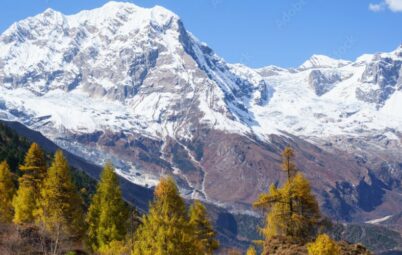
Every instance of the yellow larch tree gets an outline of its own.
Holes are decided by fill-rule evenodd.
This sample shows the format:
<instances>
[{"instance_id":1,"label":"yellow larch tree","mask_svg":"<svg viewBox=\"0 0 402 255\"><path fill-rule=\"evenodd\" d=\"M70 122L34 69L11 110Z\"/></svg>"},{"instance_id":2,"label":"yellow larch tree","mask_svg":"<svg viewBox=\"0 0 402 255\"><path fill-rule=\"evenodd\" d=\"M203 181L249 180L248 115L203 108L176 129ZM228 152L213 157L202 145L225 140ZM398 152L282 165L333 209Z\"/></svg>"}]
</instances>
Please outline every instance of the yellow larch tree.
<instances>
[{"instance_id":1,"label":"yellow larch tree","mask_svg":"<svg viewBox=\"0 0 402 255\"><path fill-rule=\"evenodd\" d=\"M23 173L22 177L19 178L19 185L17 193L14 197L13 202L13 207L15 212L13 220L14 223L19 224L33 223L35 218L34 216L35 212L38 207L38 203L39 199L40 191L43 181L46 176L46 160L45 155L41 148L34 142L30 147L24 159L24 164L20 166L20 169Z\"/></svg>"},{"instance_id":2,"label":"yellow larch tree","mask_svg":"<svg viewBox=\"0 0 402 255\"><path fill-rule=\"evenodd\" d=\"M69 166L62 152L59 149L55 154L47 175L41 187L39 206L38 205L36 223L52 238L52 251L55 255L60 248L60 244L74 238L76 239L82 236L84 223L83 216L83 202L74 184L73 184Z\"/></svg>"},{"instance_id":3,"label":"yellow larch tree","mask_svg":"<svg viewBox=\"0 0 402 255\"><path fill-rule=\"evenodd\" d=\"M13 211L12 200L15 193L15 185L13 180L13 176L10 170L9 166L6 161L4 161L0 163L0 223L9 223L12 221L13 217Z\"/></svg>"},{"instance_id":4,"label":"yellow larch tree","mask_svg":"<svg viewBox=\"0 0 402 255\"><path fill-rule=\"evenodd\" d=\"M184 201L180 196L177 187L173 178L169 177L161 179L155 190L155 196L154 200L150 205L149 213L142 218L142 224L137 231L135 238L133 255L203 255L197 246L198 242L190 224L189 219Z\"/></svg>"},{"instance_id":5,"label":"yellow larch tree","mask_svg":"<svg viewBox=\"0 0 402 255\"><path fill-rule=\"evenodd\" d=\"M195 200L190 208L190 224L193 229L195 235L198 243L198 248L203 254L208 255L212 255L214 251L219 248L219 243L216 239L216 234L210 221L205 207L199 200Z\"/></svg>"},{"instance_id":6,"label":"yellow larch tree","mask_svg":"<svg viewBox=\"0 0 402 255\"><path fill-rule=\"evenodd\" d=\"M93 251L107 253L114 247L120 246L123 249L122 241L126 238L128 228L129 212L128 208L122 197L122 195L117 175L112 165L109 162L104 168L95 194L92 198L90 206L87 214L86 221L88 226L87 235L87 241L88 245Z\"/></svg>"}]
</instances>

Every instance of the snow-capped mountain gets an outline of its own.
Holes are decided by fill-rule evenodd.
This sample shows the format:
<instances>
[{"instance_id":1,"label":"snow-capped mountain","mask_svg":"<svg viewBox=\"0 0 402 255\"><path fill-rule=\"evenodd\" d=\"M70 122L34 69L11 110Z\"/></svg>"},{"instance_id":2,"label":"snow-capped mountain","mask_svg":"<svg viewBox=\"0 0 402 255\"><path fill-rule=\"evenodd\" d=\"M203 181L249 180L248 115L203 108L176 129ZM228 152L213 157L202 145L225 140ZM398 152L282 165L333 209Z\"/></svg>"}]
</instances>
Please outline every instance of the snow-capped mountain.
<instances>
[{"instance_id":1,"label":"snow-capped mountain","mask_svg":"<svg viewBox=\"0 0 402 255\"><path fill-rule=\"evenodd\" d=\"M337 60L316 54L297 68L289 69L272 66L256 69L239 64L228 64L211 49L187 31L177 15L159 6L147 9L128 3L110 2L100 8L68 16L50 9L38 15L15 23L0 36L0 119L15 120L42 133L60 146L97 164L111 159L117 166L120 174L131 181L144 185L154 185L161 174L175 174L185 195L204 199L236 209L247 208L251 201L273 181L282 180L278 169L281 151L287 143L296 148L301 169L311 180L326 212L338 218L352 219L358 216L363 220L390 214L395 210L402 211L401 185L402 167L401 133L402 129L402 46L392 52L361 56L355 61Z\"/></svg>"}]
</instances>

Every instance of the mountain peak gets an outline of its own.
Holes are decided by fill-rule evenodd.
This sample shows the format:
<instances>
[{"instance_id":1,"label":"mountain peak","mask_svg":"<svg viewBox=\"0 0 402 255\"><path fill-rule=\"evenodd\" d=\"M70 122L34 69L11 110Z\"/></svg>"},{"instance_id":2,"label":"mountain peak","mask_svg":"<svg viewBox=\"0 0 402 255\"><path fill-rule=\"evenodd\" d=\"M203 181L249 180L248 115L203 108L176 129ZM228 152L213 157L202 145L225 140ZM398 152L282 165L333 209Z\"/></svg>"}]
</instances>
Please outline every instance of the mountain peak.
<instances>
[{"instance_id":1,"label":"mountain peak","mask_svg":"<svg viewBox=\"0 0 402 255\"><path fill-rule=\"evenodd\" d=\"M179 17L176 14L169 10L161 6L157 5L155 5L155 6L151 8L152 12L154 12L156 14L162 14L173 17Z\"/></svg>"},{"instance_id":2,"label":"mountain peak","mask_svg":"<svg viewBox=\"0 0 402 255\"><path fill-rule=\"evenodd\" d=\"M133 3L120 1L108 1L108 2L104 4L101 8L111 8L115 7L119 8L130 7L141 8Z\"/></svg>"},{"instance_id":3,"label":"mountain peak","mask_svg":"<svg viewBox=\"0 0 402 255\"><path fill-rule=\"evenodd\" d=\"M163 26L170 23L171 20L178 20L180 19L179 16L167 9L158 5L157 5L150 9L151 11L151 22L155 22L160 25Z\"/></svg>"},{"instance_id":4,"label":"mountain peak","mask_svg":"<svg viewBox=\"0 0 402 255\"><path fill-rule=\"evenodd\" d=\"M62 13L48 7L45 11L34 16L26 18L26 19L18 21L12 24L2 35L6 36L10 36L9 39L17 39L22 41L28 37L32 39L36 32L54 29L56 27L63 26L65 22L65 17ZM46 32L43 33L46 34Z\"/></svg>"},{"instance_id":5,"label":"mountain peak","mask_svg":"<svg viewBox=\"0 0 402 255\"><path fill-rule=\"evenodd\" d=\"M55 10L51 8L47 8L42 14L53 14L57 12L56 10L55 12Z\"/></svg>"},{"instance_id":6,"label":"mountain peak","mask_svg":"<svg viewBox=\"0 0 402 255\"><path fill-rule=\"evenodd\" d=\"M340 67L346 65L350 63L350 61L343 60L339 59L334 59L324 55L315 55L317 54L313 55L298 68L302 69L319 68L335 68Z\"/></svg>"},{"instance_id":7,"label":"mountain peak","mask_svg":"<svg viewBox=\"0 0 402 255\"><path fill-rule=\"evenodd\" d=\"M144 8L136 5L130 2L110 1L105 4L96 10L101 10L106 13L115 13L116 11L120 11L125 10L131 12L149 12L153 14L153 15L157 15L169 17L173 17L178 18L178 16L174 13L167 9L161 6L157 5L151 8Z\"/></svg>"},{"instance_id":8,"label":"mountain peak","mask_svg":"<svg viewBox=\"0 0 402 255\"><path fill-rule=\"evenodd\" d=\"M131 30L135 28L147 26L145 24L151 24L158 27L166 27L166 25L171 24L171 20L178 20L179 18L176 14L160 6L155 6L151 8L144 8L129 2L110 1L98 8L90 10L85 10L73 15L69 15L69 19L71 24L75 23L77 25L84 23L89 23L95 26L99 26L101 24L109 26L111 21L115 24L127 24L127 29Z\"/></svg>"},{"instance_id":9,"label":"mountain peak","mask_svg":"<svg viewBox=\"0 0 402 255\"><path fill-rule=\"evenodd\" d=\"M39 17L43 19L62 19L64 15L62 13L55 10L51 8L47 8L45 11L36 16L37 17Z\"/></svg>"},{"instance_id":10,"label":"mountain peak","mask_svg":"<svg viewBox=\"0 0 402 255\"><path fill-rule=\"evenodd\" d=\"M395 55L397 55L398 57L402 57L402 44L394 51Z\"/></svg>"},{"instance_id":11,"label":"mountain peak","mask_svg":"<svg viewBox=\"0 0 402 255\"><path fill-rule=\"evenodd\" d=\"M137 12L145 11L147 9L138 6L132 3L126 2L110 1L98 8L89 10L84 10L76 14L70 15L73 16L87 16L85 15L94 16L102 16L107 17L114 16L118 13L125 11L130 13Z\"/></svg>"}]
</instances>

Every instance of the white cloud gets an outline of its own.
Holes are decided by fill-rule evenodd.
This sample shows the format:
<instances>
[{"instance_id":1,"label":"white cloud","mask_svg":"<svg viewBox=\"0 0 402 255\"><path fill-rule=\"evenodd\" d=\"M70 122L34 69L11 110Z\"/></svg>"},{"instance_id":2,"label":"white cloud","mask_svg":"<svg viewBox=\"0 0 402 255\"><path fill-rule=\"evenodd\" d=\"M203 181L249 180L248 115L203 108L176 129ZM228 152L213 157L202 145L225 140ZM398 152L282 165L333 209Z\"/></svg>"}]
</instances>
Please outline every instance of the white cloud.
<instances>
[{"instance_id":1,"label":"white cloud","mask_svg":"<svg viewBox=\"0 0 402 255\"><path fill-rule=\"evenodd\" d=\"M384 8L384 4L376 4L370 3L369 6L369 10L373 11L374 12L378 12L383 10Z\"/></svg>"},{"instance_id":2,"label":"white cloud","mask_svg":"<svg viewBox=\"0 0 402 255\"><path fill-rule=\"evenodd\" d=\"M392 11L397 12L401 12L402 10L402 0L385 0L386 4L387 4L389 9Z\"/></svg>"},{"instance_id":3,"label":"white cloud","mask_svg":"<svg viewBox=\"0 0 402 255\"><path fill-rule=\"evenodd\" d=\"M383 0L383 2L377 3L370 3L369 6L369 10L374 11L372 12L377 12L385 10L387 8L392 11L395 12L402 12L402 0Z\"/></svg>"}]
</instances>

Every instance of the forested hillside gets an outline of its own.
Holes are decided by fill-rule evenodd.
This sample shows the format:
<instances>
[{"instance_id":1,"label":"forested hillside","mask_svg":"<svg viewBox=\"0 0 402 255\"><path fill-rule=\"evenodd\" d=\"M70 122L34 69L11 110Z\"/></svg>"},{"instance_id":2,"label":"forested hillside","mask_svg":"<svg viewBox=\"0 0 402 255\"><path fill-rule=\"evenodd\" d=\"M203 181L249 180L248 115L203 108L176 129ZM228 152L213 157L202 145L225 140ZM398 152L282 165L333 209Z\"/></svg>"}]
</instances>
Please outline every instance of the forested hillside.
<instances>
[{"instance_id":1,"label":"forested hillside","mask_svg":"<svg viewBox=\"0 0 402 255\"><path fill-rule=\"evenodd\" d=\"M23 163L25 154L28 150L32 142L26 138L20 135L5 124L0 122L0 162L6 160L12 172L19 176L22 174L18 166ZM83 191L84 201L88 204L90 195L94 193L96 186L96 181L92 178L82 171L72 167L72 177L75 184L77 188ZM46 154L47 161L51 159L51 154Z\"/></svg>"},{"instance_id":2,"label":"forested hillside","mask_svg":"<svg viewBox=\"0 0 402 255\"><path fill-rule=\"evenodd\" d=\"M204 255L217 253L222 254L241 254L241 249L221 247L207 208L199 201L193 201L190 206L181 198L174 179L170 177L162 179L155 189L154 200L150 205L149 212L140 217L133 206L128 205L123 199L118 178L111 164L105 165L98 184L85 173L71 167L60 149L53 155L47 154L37 145L18 135L4 124L0 124L0 201L0 254L114 254L118 255L131 254L141 255L150 254ZM264 240L255 240L255 244L249 247L246 254L255 254L259 251L265 254L371 254L362 245L350 245L345 242L337 242L325 233L330 225L321 214L315 197L311 192L309 181L299 172L293 160L295 151L288 147L283 153L283 169L288 181L281 187L272 184L268 193L261 194L254 205L267 213L262 233ZM255 222L249 221L252 225L256 228Z\"/></svg>"}]
</instances>

